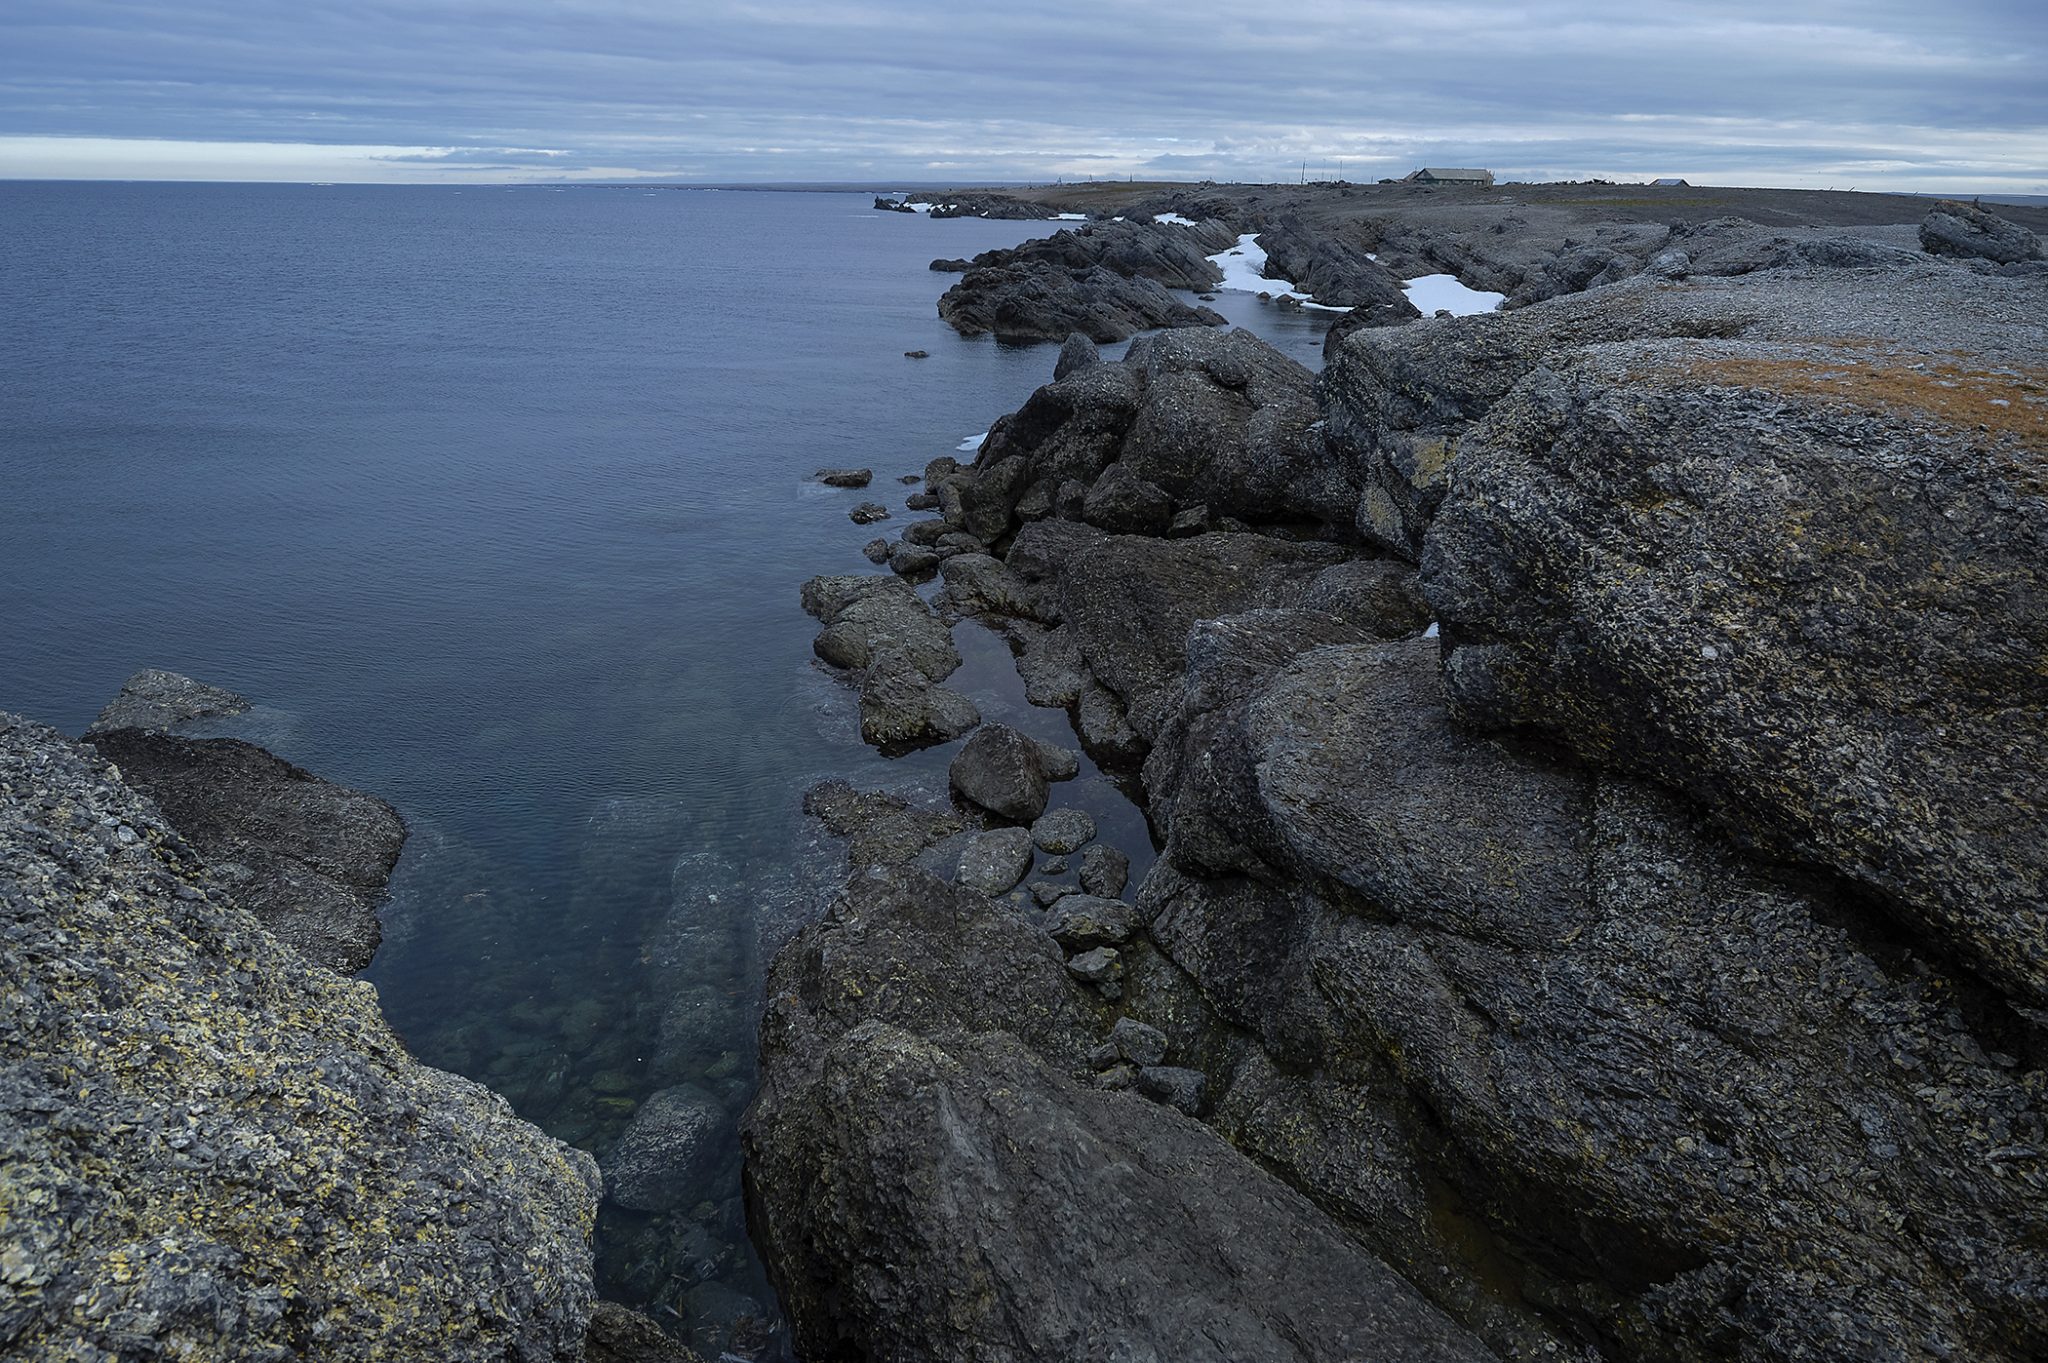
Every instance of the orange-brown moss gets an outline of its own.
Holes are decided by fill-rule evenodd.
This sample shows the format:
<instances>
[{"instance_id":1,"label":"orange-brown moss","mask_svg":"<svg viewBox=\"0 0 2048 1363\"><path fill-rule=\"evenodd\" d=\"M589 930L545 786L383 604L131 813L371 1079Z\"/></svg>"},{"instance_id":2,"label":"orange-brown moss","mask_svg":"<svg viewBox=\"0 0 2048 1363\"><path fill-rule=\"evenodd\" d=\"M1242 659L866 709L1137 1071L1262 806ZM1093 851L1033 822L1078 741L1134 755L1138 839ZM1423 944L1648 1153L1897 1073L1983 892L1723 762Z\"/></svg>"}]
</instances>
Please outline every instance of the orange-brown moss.
<instances>
[{"instance_id":1,"label":"orange-brown moss","mask_svg":"<svg viewBox=\"0 0 2048 1363\"><path fill-rule=\"evenodd\" d=\"M1840 405L1931 417L1957 427L1988 430L2033 451L2048 453L2048 369L1974 368L1949 360L1865 351L1841 358L1797 357L1762 359L1743 357L1701 358L1688 367L1691 374L1705 381L1743 386Z\"/></svg>"}]
</instances>

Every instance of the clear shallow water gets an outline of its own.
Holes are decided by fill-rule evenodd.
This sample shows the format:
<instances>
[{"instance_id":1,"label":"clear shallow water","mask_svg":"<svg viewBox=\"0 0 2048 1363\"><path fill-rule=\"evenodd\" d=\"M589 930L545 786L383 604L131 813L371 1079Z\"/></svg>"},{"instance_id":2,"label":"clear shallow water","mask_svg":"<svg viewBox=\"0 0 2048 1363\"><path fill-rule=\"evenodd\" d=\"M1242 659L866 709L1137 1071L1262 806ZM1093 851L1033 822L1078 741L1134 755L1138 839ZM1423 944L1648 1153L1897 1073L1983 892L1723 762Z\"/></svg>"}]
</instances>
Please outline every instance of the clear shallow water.
<instances>
[{"instance_id":1,"label":"clear shallow water","mask_svg":"<svg viewBox=\"0 0 2048 1363\"><path fill-rule=\"evenodd\" d=\"M526 1116L602 1156L647 1094L689 1082L733 1111L753 1079L753 1023L767 948L811 911L838 869L798 809L800 793L823 775L943 787L947 748L885 763L857 741L851 696L813 663L797 586L815 573L873 571L858 548L877 531L901 528L901 475L917 472L1049 378L1054 350L1004 348L945 329L933 301L951 280L926 269L932 256L969 255L1054 226L873 213L862 195L324 187L0 185L0 706L79 732L127 674L158 665L245 692L260 703L226 729L399 806L413 831L369 974L407 1043L427 1062L482 1078ZM651 1214L608 1209L601 1226L601 1271L610 1294L648 1306L712 1349L753 1349L759 1332L736 1320L773 1311L745 1242L735 1148L674 1206ZM968 668L955 681L1000 718L1072 742L1060 712L1031 709L992 634L960 627ZM1090 768L1056 797L1093 813L1140 864L1149 858L1137 812ZM1241 296L1217 303L1313 366L1322 330ZM868 493L835 492L808 480L823 465L872 466ZM896 522L854 527L844 513L866 495L898 507Z\"/></svg>"}]
</instances>

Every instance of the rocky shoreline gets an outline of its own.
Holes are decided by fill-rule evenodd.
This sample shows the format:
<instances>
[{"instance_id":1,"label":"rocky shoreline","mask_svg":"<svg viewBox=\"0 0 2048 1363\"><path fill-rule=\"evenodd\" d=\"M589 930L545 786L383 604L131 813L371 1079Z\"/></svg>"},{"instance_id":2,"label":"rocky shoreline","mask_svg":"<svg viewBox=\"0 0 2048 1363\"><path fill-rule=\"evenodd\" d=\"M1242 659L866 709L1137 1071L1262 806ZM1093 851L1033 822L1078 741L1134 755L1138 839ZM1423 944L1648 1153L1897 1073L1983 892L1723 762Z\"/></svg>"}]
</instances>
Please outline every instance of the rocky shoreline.
<instances>
[{"instance_id":1,"label":"rocky shoreline","mask_svg":"<svg viewBox=\"0 0 2048 1363\"><path fill-rule=\"evenodd\" d=\"M1091 216L1087 226L966 263L940 314L961 332L1063 342L1049 382L991 428L971 463L934 459L868 556L885 570L805 583L817 657L853 689L849 721L884 756L945 748L944 791L817 785L804 810L846 849L842 881L815 919L747 941L682 895L652 952L674 968L648 1096L599 1163L515 1117L503 1097L411 1059L360 981L406 830L394 809L240 742L180 732L248 701L168 672L138 673L80 742L0 714L0 919L15 972L0 1020L8 1233L0 1254L0 1351L11 1357L689 1359L650 1319L595 1297L598 1200L647 1302L687 1292L691 1244L658 1244L729 1152L747 1066L719 1047L753 1010L732 986L766 973L758 1087L740 1125L748 1218L803 1359L1988 1360L2048 1354L2048 1073L2048 263L2024 224L1948 203L1907 222L1638 221L1529 187L1487 201L1318 187L1080 187L942 196L930 215ZM1216 282L1207 257L1252 234L1272 270L1337 306L1319 374L1175 296ZM1002 637L1029 703L1066 711L1075 747L1025 732L963 677L962 626ZM1420 320L1399 281L1432 268L1508 295L1501 315ZM1070 795L1098 771L1131 793L1154 844L1121 843ZM873 495L867 469L819 472L854 497Z\"/></svg>"},{"instance_id":2,"label":"rocky shoreline","mask_svg":"<svg viewBox=\"0 0 2048 1363\"><path fill-rule=\"evenodd\" d=\"M1005 633L1033 702L1067 707L1084 751L1131 780L1164 852L1129 898L1045 878L1068 854L1041 838L1044 754L972 729L944 806L837 788L812 806L850 845L846 887L775 959L762 1031L762 1086L744 1124L751 1217L804 1358L2028 1359L2048 1348L2048 1117L2044 1110L2048 565L2048 273L2024 229L1966 206L1939 206L1918 235L1686 221L1599 233L1594 246L1506 277L1507 314L1336 330L1317 376L1244 332L1174 329L1141 337L1113 364L1069 340L1052 382L992 428L971 465L934 461L921 496L937 513L870 557L943 582L930 602L883 576L812 582L821 658L857 669L864 729L951 742L915 639L966 616ZM1125 205L1243 225L1239 204L1185 197ZM1095 226L1034 254L1075 280L1104 266L1067 260ZM1447 252L1383 232L1380 254Z\"/></svg>"}]
</instances>

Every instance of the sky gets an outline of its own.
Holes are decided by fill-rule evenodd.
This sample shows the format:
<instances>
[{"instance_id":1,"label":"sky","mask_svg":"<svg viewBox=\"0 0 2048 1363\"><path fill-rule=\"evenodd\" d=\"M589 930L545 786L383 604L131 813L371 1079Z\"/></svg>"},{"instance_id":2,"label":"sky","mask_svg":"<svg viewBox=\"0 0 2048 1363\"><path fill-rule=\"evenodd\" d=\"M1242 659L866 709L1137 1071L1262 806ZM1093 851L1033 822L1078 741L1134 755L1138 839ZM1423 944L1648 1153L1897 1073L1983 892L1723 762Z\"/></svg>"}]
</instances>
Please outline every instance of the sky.
<instances>
[{"instance_id":1,"label":"sky","mask_svg":"<svg viewBox=\"0 0 2048 1363\"><path fill-rule=\"evenodd\" d=\"M353 0L8 0L0 9L0 177L402 182L659 181L950 184L1094 179L1369 180L1427 165L1483 166L1513 180L1682 176L1710 184L2048 194L2048 0L1776 0L1478 3L1468 0L1237 0L871 0Z\"/></svg>"}]
</instances>

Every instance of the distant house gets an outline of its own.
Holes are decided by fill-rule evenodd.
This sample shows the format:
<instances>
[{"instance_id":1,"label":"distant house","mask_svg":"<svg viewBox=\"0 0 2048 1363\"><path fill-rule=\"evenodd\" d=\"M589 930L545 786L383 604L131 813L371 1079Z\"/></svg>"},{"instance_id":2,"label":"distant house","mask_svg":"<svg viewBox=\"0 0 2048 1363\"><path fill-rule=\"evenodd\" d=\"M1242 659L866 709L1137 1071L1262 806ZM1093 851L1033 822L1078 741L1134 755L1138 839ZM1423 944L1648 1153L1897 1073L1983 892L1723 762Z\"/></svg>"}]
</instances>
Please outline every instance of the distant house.
<instances>
[{"instance_id":1,"label":"distant house","mask_svg":"<svg viewBox=\"0 0 2048 1363\"><path fill-rule=\"evenodd\" d=\"M1669 177L1656 179L1651 182L1653 187L1690 187L1688 181L1682 178Z\"/></svg>"},{"instance_id":2,"label":"distant house","mask_svg":"<svg viewBox=\"0 0 2048 1363\"><path fill-rule=\"evenodd\" d=\"M1426 167L1413 172L1404 178L1406 182L1422 184L1475 185L1490 186L1494 184L1494 175L1489 170L1473 168L1448 168Z\"/></svg>"}]
</instances>

